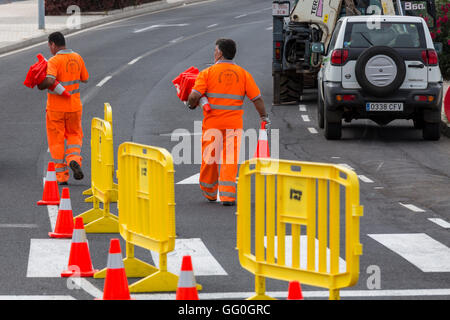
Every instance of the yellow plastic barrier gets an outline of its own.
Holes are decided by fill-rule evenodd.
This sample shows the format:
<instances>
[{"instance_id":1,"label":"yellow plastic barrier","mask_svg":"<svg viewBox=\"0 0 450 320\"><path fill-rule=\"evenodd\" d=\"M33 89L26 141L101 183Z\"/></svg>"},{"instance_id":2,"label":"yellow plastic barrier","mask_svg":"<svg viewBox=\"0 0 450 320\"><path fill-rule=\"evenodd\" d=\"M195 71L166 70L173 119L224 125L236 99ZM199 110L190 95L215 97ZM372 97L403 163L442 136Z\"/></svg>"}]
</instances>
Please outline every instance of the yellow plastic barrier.
<instances>
[{"instance_id":1,"label":"yellow plastic barrier","mask_svg":"<svg viewBox=\"0 0 450 320\"><path fill-rule=\"evenodd\" d=\"M109 103L104 103L104 120L109 122L111 127L111 131L113 129L112 116L112 109ZM110 202L117 202L118 194L118 186L117 184L113 182L113 190L111 196ZM93 188L91 187L83 192L83 195L88 195L89 197L85 199L85 202L93 202L94 199L93 194ZM93 186L94 182L92 182ZM92 155L91 158L93 158Z\"/></svg>"},{"instance_id":2,"label":"yellow plastic barrier","mask_svg":"<svg viewBox=\"0 0 450 320\"><path fill-rule=\"evenodd\" d=\"M91 125L91 158L92 196L93 208L77 216L82 217L85 224L85 231L88 233L115 233L119 232L118 221L118 217L110 213L110 204L114 197L115 192L113 183L114 165L114 155L112 130L110 122L97 118L93 118ZM100 202L103 203L103 208L100 208Z\"/></svg>"},{"instance_id":3,"label":"yellow plastic barrier","mask_svg":"<svg viewBox=\"0 0 450 320\"><path fill-rule=\"evenodd\" d=\"M237 246L241 266L255 275L255 289L256 295L250 298L255 300L273 299L265 294L265 278L270 278L288 281L298 280L300 283L329 289L331 300L339 299L339 289L357 284L359 274L359 257L362 253L362 246L359 241L359 220L363 213L363 208L359 203L359 184L358 177L353 171L339 165L266 159L251 159L242 164L239 172L237 206ZM342 249L345 254L345 266L340 265L340 255ZM292 242L286 242L286 235L290 231ZM288 245L293 248L290 253Z\"/></svg>"},{"instance_id":4,"label":"yellow plastic barrier","mask_svg":"<svg viewBox=\"0 0 450 320\"><path fill-rule=\"evenodd\" d=\"M172 155L165 149L128 142L119 145L118 155L119 215L119 225L120 233L126 242L126 257L123 261L127 277L146 277L128 286L131 292L159 292L176 291L178 282L178 276L167 271L167 254L175 249L175 226L174 175ZM134 257L134 245L159 253L159 268L150 265ZM93 275L96 279L105 276L105 269ZM198 284L197 288L202 289Z\"/></svg>"}]
</instances>

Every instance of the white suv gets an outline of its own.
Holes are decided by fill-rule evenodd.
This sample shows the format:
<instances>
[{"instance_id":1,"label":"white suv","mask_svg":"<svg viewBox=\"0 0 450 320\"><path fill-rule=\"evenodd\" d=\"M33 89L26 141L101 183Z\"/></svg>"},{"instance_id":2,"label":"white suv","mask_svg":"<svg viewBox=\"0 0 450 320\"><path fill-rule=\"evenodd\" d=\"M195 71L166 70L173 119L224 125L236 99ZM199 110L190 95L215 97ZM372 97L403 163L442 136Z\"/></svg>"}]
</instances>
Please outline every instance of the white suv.
<instances>
[{"instance_id":1,"label":"white suv","mask_svg":"<svg viewBox=\"0 0 450 320\"><path fill-rule=\"evenodd\" d=\"M324 56L322 67L318 76L318 123L320 128L324 128L326 139L341 139L342 119L349 123L352 119L371 119L380 125L384 125L395 119L412 119L415 127L423 130L423 138L427 140L438 140L440 136L439 126L443 92L443 80L438 64L438 57L426 22L421 17L401 16L353 16L341 18L337 23L327 50L321 49Z\"/></svg>"}]
</instances>

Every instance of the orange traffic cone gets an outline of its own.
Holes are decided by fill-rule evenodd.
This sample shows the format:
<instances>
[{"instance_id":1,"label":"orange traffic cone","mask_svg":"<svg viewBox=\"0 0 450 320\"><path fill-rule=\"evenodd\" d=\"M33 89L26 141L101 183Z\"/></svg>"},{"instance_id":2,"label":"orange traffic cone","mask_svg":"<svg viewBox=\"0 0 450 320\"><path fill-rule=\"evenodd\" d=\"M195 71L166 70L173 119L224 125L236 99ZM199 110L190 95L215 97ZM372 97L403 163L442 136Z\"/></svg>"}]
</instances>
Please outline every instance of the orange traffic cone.
<instances>
[{"instance_id":1,"label":"orange traffic cone","mask_svg":"<svg viewBox=\"0 0 450 320\"><path fill-rule=\"evenodd\" d=\"M62 272L60 277L69 277L73 276L88 277L92 277L94 273L99 270L94 270L92 264L90 256L88 244L86 236L82 217L75 217L75 224L73 232L69 261L68 266L68 270Z\"/></svg>"},{"instance_id":2,"label":"orange traffic cone","mask_svg":"<svg viewBox=\"0 0 450 320\"><path fill-rule=\"evenodd\" d=\"M103 296L103 300L131 300L126 274L122 257L119 239L115 238L110 240L110 246L107 264L106 276L105 280Z\"/></svg>"},{"instance_id":3,"label":"orange traffic cone","mask_svg":"<svg viewBox=\"0 0 450 320\"><path fill-rule=\"evenodd\" d=\"M49 232L49 236L53 238L72 238L74 224L73 223L73 215L71 205L69 188L62 188L62 195L60 204L56 223L54 232Z\"/></svg>"},{"instance_id":4,"label":"orange traffic cone","mask_svg":"<svg viewBox=\"0 0 450 320\"><path fill-rule=\"evenodd\" d=\"M59 81L55 80L53 85L50 88L49 86L49 90L54 92L65 97L70 97L71 95L65 88L65 87L61 85Z\"/></svg>"},{"instance_id":5,"label":"orange traffic cone","mask_svg":"<svg viewBox=\"0 0 450 320\"><path fill-rule=\"evenodd\" d=\"M270 153L269 149L268 138L266 128L265 128L267 123L265 121L261 123L261 128L259 131L259 136L254 158L270 158Z\"/></svg>"},{"instance_id":6,"label":"orange traffic cone","mask_svg":"<svg viewBox=\"0 0 450 320\"><path fill-rule=\"evenodd\" d=\"M197 291L195 278L194 276L192 263L191 256L187 255L188 256L183 256L181 270L178 283L176 294L176 300L199 300Z\"/></svg>"},{"instance_id":7,"label":"orange traffic cone","mask_svg":"<svg viewBox=\"0 0 450 320\"><path fill-rule=\"evenodd\" d=\"M210 110L211 112L211 107L208 100L206 96L202 96L200 99L199 103L200 107L202 107L203 110L208 113Z\"/></svg>"},{"instance_id":8,"label":"orange traffic cone","mask_svg":"<svg viewBox=\"0 0 450 320\"><path fill-rule=\"evenodd\" d=\"M42 200L38 201L36 205L60 205L60 198L58 186L56 179L55 165L54 162L49 162L47 171Z\"/></svg>"},{"instance_id":9,"label":"orange traffic cone","mask_svg":"<svg viewBox=\"0 0 450 320\"><path fill-rule=\"evenodd\" d=\"M289 287L287 300L303 300L303 297L300 283L297 281L293 281L289 282Z\"/></svg>"}]
</instances>

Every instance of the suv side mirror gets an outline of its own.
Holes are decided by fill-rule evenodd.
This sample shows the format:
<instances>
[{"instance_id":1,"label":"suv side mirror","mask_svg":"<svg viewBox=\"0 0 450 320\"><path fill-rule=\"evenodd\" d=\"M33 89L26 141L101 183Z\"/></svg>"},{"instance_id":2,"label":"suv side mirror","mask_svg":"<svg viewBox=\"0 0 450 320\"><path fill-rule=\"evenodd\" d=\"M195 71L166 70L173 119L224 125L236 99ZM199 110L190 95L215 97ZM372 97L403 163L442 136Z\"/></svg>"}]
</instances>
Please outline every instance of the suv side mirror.
<instances>
[{"instance_id":1,"label":"suv side mirror","mask_svg":"<svg viewBox=\"0 0 450 320\"><path fill-rule=\"evenodd\" d=\"M443 50L443 44L440 42L435 42L434 44L433 42L436 51L438 55L442 54Z\"/></svg>"},{"instance_id":2,"label":"suv side mirror","mask_svg":"<svg viewBox=\"0 0 450 320\"><path fill-rule=\"evenodd\" d=\"M325 51L324 43L318 42L313 42L311 46L311 51L314 53L318 53L322 55L324 55Z\"/></svg>"}]
</instances>

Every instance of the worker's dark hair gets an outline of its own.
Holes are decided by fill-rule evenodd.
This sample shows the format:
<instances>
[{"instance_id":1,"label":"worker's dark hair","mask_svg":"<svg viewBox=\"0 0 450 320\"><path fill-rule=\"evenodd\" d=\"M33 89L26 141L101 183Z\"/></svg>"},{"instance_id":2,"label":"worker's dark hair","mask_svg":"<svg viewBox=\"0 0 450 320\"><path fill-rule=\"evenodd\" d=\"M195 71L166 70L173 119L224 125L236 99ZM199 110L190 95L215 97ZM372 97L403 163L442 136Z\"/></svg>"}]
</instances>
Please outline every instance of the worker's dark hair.
<instances>
[{"instance_id":1,"label":"worker's dark hair","mask_svg":"<svg viewBox=\"0 0 450 320\"><path fill-rule=\"evenodd\" d=\"M231 60L235 57L236 51L236 43L231 39L225 39L221 38L216 41L216 45L217 45L219 50L221 51L225 59L230 60Z\"/></svg>"},{"instance_id":2,"label":"worker's dark hair","mask_svg":"<svg viewBox=\"0 0 450 320\"><path fill-rule=\"evenodd\" d=\"M54 32L49 35L48 40L49 43L54 43L56 46L61 47L66 45L65 39L64 35L60 32Z\"/></svg>"}]
</instances>

